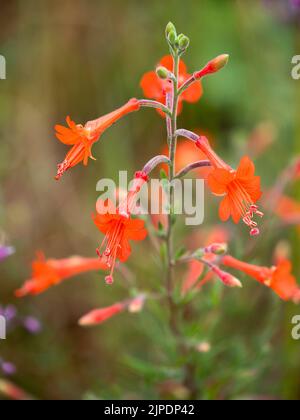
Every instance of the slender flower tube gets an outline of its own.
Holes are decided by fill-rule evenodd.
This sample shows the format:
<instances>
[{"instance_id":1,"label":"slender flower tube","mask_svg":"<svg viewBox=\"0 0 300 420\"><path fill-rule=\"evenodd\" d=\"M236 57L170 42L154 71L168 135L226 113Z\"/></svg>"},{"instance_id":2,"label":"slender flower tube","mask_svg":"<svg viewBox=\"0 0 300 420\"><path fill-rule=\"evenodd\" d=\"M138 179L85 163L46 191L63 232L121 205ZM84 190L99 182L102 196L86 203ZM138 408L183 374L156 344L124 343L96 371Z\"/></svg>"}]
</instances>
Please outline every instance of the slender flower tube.
<instances>
[{"instance_id":1,"label":"slender flower tube","mask_svg":"<svg viewBox=\"0 0 300 420\"><path fill-rule=\"evenodd\" d=\"M141 241L145 239L147 235L147 231L144 226L144 220L132 219L131 215L135 202L136 195L139 193L144 183L148 181L148 176L146 172L141 171L136 173L132 187L128 193L127 198L119 204L118 208L115 208L114 204L108 200L105 202L98 200L97 207L98 213L94 217L94 222L97 227L105 236L100 246L97 250L98 257L110 268L110 274L105 279L107 284L112 284L114 280L113 276L117 258L121 262L126 262L131 253L130 240L137 241Z\"/></svg>"},{"instance_id":2,"label":"slender flower tube","mask_svg":"<svg viewBox=\"0 0 300 420\"><path fill-rule=\"evenodd\" d=\"M242 285L240 281L229 273L222 270L216 265L207 261L203 260L205 264L209 266L214 274L221 280L224 285L228 287L233 288L237 287L242 288Z\"/></svg>"},{"instance_id":3,"label":"slender flower tube","mask_svg":"<svg viewBox=\"0 0 300 420\"><path fill-rule=\"evenodd\" d=\"M89 326L99 325L116 315L127 310L132 313L136 313L141 311L144 305L145 298L144 294L137 297L123 302L118 302L108 307L93 310L84 316L79 320L79 325L86 327Z\"/></svg>"},{"instance_id":4,"label":"slender flower tube","mask_svg":"<svg viewBox=\"0 0 300 420\"><path fill-rule=\"evenodd\" d=\"M84 326L90 326L102 324L102 323L125 310L125 304L121 302L122 303L117 303L108 307L94 310L90 312L84 316L79 320L79 325Z\"/></svg>"},{"instance_id":5,"label":"slender flower tube","mask_svg":"<svg viewBox=\"0 0 300 420\"><path fill-rule=\"evenodd\" d=\"M287 301L292 300L297 303L300 302L300 289L297 284L295 277L291 274L292 266L291 262L287 260L280 260L276 266L270 268L253 265L244 262L236 259L231 256L224 256L222 260L223 265L236 269L245 273L262 284L270 288L282 299Z\"/></svg>"},{"instance_id":6,"label":"slender flower tube","mask_svg":"<svg viewBox=\"0 0 300 420\"><path fill-rule=\"evenodd\" d=\"M184 136L195 142L196 146L205 154L212 164L213 170L208 177L208 184L212 192L216 195L225 196L221 203L219 210L219 216L222 221L227 221L231 216L234 222L238 224L241 219L250 229L250 235L255 236L260 233L257 222L253 220L255 215L263 218L263 214L255 203L259 200L262 194L260 187L260 177L255 176L255 167L250 158L246 156L241 159L240 164L236 171L232 168L221 159L211 147L207 138L203 136L197 136L196 134L186 130L177 130L177 134Z\"/></svg>"},{"instance_id":7,"label":"slender flower tube","mask_svg":"<svg viewBox=\"0 0 300 420\"><path fill-rule=\"evenodd\" d=\"M85 258L76 256L61 260L53 259L46 260L43 254L39 253L36 260L32 263L32 277L30 280L26 281L22 288L21 288L15 292L17 297L23 297L29 294L34 295L40 294L52 286L56 285L67 279L85 272L100 270L107 270L107 264L103 261L101 261L97 258Z\"/></svg>"},{"instance_id":8,"label":"slender flower tube","mask_svg":"<svg viewBox=\"0 0 300 420\"><path fill-rule=\"evenodd\" d=\"M62 163L58 165L58 170L55 179L59 180L66 171L81 162L86 166L89 158L94 159L91 151L93 144L99 140L104 131L121 118L129 113L136 111L140 109L140 104L137 99L133 98L120 108L110 113L95 120L88 122L83 126L72 121L68 115L66 121L69 128L59 125L55 125L56 136L61 142L69 146L73 146Z\"/></svg>"}]
</instances>

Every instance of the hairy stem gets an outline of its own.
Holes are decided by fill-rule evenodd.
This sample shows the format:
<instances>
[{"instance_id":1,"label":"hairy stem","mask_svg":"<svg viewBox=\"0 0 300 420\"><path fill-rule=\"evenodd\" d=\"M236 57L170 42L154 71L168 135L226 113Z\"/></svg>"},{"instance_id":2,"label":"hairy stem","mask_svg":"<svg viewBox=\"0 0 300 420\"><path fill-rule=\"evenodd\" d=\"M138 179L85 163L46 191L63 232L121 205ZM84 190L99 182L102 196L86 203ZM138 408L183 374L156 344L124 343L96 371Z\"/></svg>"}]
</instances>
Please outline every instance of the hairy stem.
<instances>
[{"instance_id":1,"label":"hairy stem","mask_svg":"<svg viewBox=\"0 0 300 420\"><path fill-rule=\"evenodd\" d=\"M174 254L173 231L174 197L174 191L172 187L170 189L170 211L168 219L168 227L166 239L167 247L167 256L168 262L166 284L167 294L170 316L170 328L177 342L178 350L182 358L187 358L189 350L182 337L179 326L180 309L174 300ZM174 53L173 60L174 62L173 73L175 77L173 81L173 91L172 98L168 97L167 102L172 104L172 112L170 117L166 121L167 125L169 152L169 179L170 185L176 177L176 165L177 129L177 123L178 101L180 95L178 91L179 87L178 81L179 75L179 56ZM195 382L195 366L191 363L187 362L185 366L185 373L183 383L189 390L191 398L195 398L197 394L197 390Z\"/></svg>"},{"instance_id":2,"label":"hairy stem","mask_svg":"<svg viewBox=\"0 0 300 420\"><path fill-rule=\"evenodd\" d=\"M160 110L166 114L166 116L170 117L171 116L171 112L168 108L168 107L159 102L151 100L145 99L140 99L139 102L140 106L143 107L152 108Z\"/></svg>"}]
</instances>

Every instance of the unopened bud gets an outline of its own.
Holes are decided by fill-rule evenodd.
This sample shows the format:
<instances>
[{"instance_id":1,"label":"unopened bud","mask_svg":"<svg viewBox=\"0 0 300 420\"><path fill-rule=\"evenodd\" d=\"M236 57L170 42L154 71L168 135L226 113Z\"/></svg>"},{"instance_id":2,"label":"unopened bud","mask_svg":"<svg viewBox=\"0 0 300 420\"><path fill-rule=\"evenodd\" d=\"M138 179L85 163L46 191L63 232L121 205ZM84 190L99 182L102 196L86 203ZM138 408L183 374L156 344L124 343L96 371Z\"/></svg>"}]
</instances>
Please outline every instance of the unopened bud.
<instances>
[{"instance_id":1,"label":"unopened bud","mask_svg":"<svg viewBox=\"0 0 300 420\"><path fill-rule=\"evenodd\" d=\"M168 39L170 32L174 32L176 35L176 30L175 25L171 22L169 22L166 27L166 35Z\"/></svg>"},{"instance_id":2,"label":"unopened bud","mask_svg":"<svg viewBox=\"0 0 300 420\"><path fill-rule=\"evenodd\" d=\"M201 353L207 353L211 351L211 344L208 342L201 342L199 343L195 346L195 348L196 350Z\"/></svg>"},{"instance_id":3,"label":"unopened bud","mask_svg":"<svg viewBox=\"0 0 300 420\"><path fill-rule=\"evenodd\" d=\"M145 300L145 296L142 295L130 301L128 305L128 311L131 313L137 313L141 312L144 306Z\"/></svg>"},{"instance_id":4,"label":"unopened bud","mask_svg":"<svg viewBox=\"0 0 300 420\"><path fill-rule=\"evenodd\" d=\"M207 75L218 72L220 70L224 67L225 67L228 62L229 58L229 54L223 54L219 56L210 61L203 69L198 72L195 73L194 76L197 79L201 78Z\"/></svg>"},{"instance_id":5,"label":"unopened bud","mask_svg":"<svg viewBox=\"0 0 300 420\"><path fill-rule=\"evenodd\" d=\"M220 70L227 65L227 64L229 60L229 55L227 54L222 54L211 61L210 65L212 69L212 70L216 72Z\"/></svg>"},{"instance_id":6,"label":"unopened bud","mask_svg":"<svg viewBox=\"0 0 300 420\"><path fill-rule=\"evenodd\" d=\"M242 284L239 280L229 273L221 270L218 266L214 266L212 269L214 273L218 276L225 286L232 288L237 287L242 288Z\"/></svg>"},{"instance_id":7,"label":"unopened bud","mask_svg":"<svg viewBox=\"0 0 300 420\"><path fill-rule=\"evenodd\" d=\"M186 50L188 47L190 43L190 39L186 36L182 34L178 39L178 44L180 49L182 50Z\"/></svg>"},{"instance_id":8,"label":"unopened bud","mask_svg":"<svg viewBox=\"0 0 300 420\"><path fill-rule=\"evenodd\" d=\"M159 78L163 80L164 80L168 79L169 75L169 71L164 67L162 66L160 66L156 68L156 73Z\"/></svg>"},{"instance_id":9,"label":"unopened bud","mask_svg":"<svg viewBox=\"0 0 300 420\"><path fill-rule=\"evenodd\" d=\"M205 249L207 253L211 253L217 255L223 255L228 252L228 247L226 243L215 243L209 246Z\"/></svg>"},{"instance_id":10,"label":"unopened bud","mask_svg":"<svg viewBox=\"0 0 300 420\"><path fill-rule=\"evenodd\" d=\"M227 286L232 288L236 287L241 288L243 287L242 284L237 278L226 272L222 272L222 276L220 278L223 283Z\"/></svg>"},{"instance_id":11,"label":"unopened bud","mask_svg":"<svg viewBox=\"0 0 300 420\"><path fill-rule=\"evenodd\" d=\"M168 38L169 43L172 45L174 45L176 43L177 37L176 32L174 31L170 31L167 38Z\"/></svg>"}]
</instances>

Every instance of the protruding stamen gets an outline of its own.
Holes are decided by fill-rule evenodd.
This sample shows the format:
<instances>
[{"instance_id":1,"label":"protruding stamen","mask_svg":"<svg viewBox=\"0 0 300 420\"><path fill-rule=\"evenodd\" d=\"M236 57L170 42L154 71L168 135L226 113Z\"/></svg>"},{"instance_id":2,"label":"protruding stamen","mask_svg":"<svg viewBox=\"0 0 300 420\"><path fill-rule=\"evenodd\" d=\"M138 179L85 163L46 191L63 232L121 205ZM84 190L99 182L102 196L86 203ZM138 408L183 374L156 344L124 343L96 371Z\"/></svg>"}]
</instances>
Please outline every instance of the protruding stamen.
<instances>
[{"instance_id":1,"label":"protruding stamen","mask_svg":"<svg viewBox=\"0 0 300 420\"><path fill-rule=\"evenodd\" d=\"M258 236L260 234L260 230L257 228L253 228L252 230L251 228L250 235L253 236Z\"/></svg>"},{"instance_id":2,"label":"protruding stamen","mask_svg":"<svg viewBox=\"0 0 300 420\"><path fill-rule=\"evenodd\" d=\"M111 275L105 277L105 281L107 285L112 285L114 282L113 276Z\"/></svg>"},{"instance_id":3,"label":"protruding stamen","mask_svg":"<svg viewBox=\"0 0 300 420\"><path fill-rule=\"evenodd\" d=\"M108 248L106 248L104 254L104 256L109 257L111 254L111 250Z\"/></svg>"},{"instance_id":4,"label":"protruding stamen","mask_svg":"<svg viewBox=\"0 0 300 420\"><path fill-rule=\"evenodd\" d=\"M57 171L57 175L55 176L55 180L60 180L60 179L66 171L70 168L70 164L68 160L66 158L61 164L57 165L58 169Z\"/></svg>"}]
</instances>

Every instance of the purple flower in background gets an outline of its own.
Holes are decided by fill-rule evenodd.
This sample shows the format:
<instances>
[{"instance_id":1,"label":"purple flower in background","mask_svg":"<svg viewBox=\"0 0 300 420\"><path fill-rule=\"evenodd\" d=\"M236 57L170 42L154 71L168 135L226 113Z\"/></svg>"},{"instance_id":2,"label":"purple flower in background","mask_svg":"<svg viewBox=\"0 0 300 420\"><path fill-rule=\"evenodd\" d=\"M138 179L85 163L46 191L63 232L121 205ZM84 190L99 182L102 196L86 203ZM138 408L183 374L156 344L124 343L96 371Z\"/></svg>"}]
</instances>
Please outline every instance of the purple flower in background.
<instances>
[{"instance_id":1,"label":"purple flower in background","mask_svg":"<svg viewBox=\"0 0 300 420\"><path fill-rule=\"evenodd\" d=\"M28 316L24 317L19 314L15 306L11 305L4 306L0 304L0 316L3 316L6 320L6 324L7 328L10 332L17 327L22 327L31 334L37 334L41 332L42 328L41 322L36 318L32 316ZM15 365L13 363L6 361L0 357L0 375L3 374L6 376L10 376L15 374L17 370Z\"/></svg>"},{"instance_id":2,"label":"purple flower in background","mask_svg":"<svg viewBox=\"0 0 300 420\"><path fill-rule=\"evenodd\" d=\"M37 334L40 332L41 332L42 327L40 321L36 318L31 316L27 316L29 317L24 318L23 323L24 328L30 333L33 334Z\"/></svg>"},{"instance_id":3,"label":"purple flower in background","mask_svg":"<svg viewBox=\"0 0 300 420\"><path fill-rule=\"evenodd\" d=\"M0 304L0 316L2 316L6 319L7 329L11 331L13 329L20 326L24 328L28 332L31 334L36 334L40 333L42 329L42 325L40 321L36 317L32 316L23 316L19 314L15 306L11 305L4 306Z\"/></svg>"},{"instance_id":4,"label":"purple flower in background","mask_svg":"<svg viewBox=\"0 0 300 420\"><path fill-rule=\"evenodd\" d=\"M15 249L13 247L0 245L0 261L1 261L12 255L15 251Z\"/></svg>"},{"instance_id":5,"label":"purple flower in background","mask_svg":"<svg viewBox=\"0 0 300 420\"><path fill-rule=\"evenodd\" d=\"M6 307L0 305L0 315L4 317L5 318L7 323L9 323L13 321L17 316L17 311L15 307L16 306L11 305L5 306Z\"/></svg>"},{"instance_id":6,"label":"purple flower in background","mask_svg":"<svg viewBox=\"0 0 300 420\"><path fill-rule=\"evenodd\" d=\"M286 22L299 22L300 16L300 0L263 0L263 3L270 12L271 13L278 17L281 21Z\"/></svg>"},{"instance_id":7,"label":"purple flower in background","mask_svg":"<svg viewBox=\"0 0 300 420\"><path fill-rule=\"evenodd\" d=\"M293 9L297 10L300 9L300 0L290 0L290 5Z\"/></svg>"},{"instance_id":8,"label":"purple flower in background","mask_svg":"<svg viewBox=\"0 0 300 420\"><path fill-rule=\"evenodd\" d=\"M13 363L1 360L0 361L0 367L4 375L9 376L14 375L16 372L16 367Z\"/></svg>"}]
</instances>

